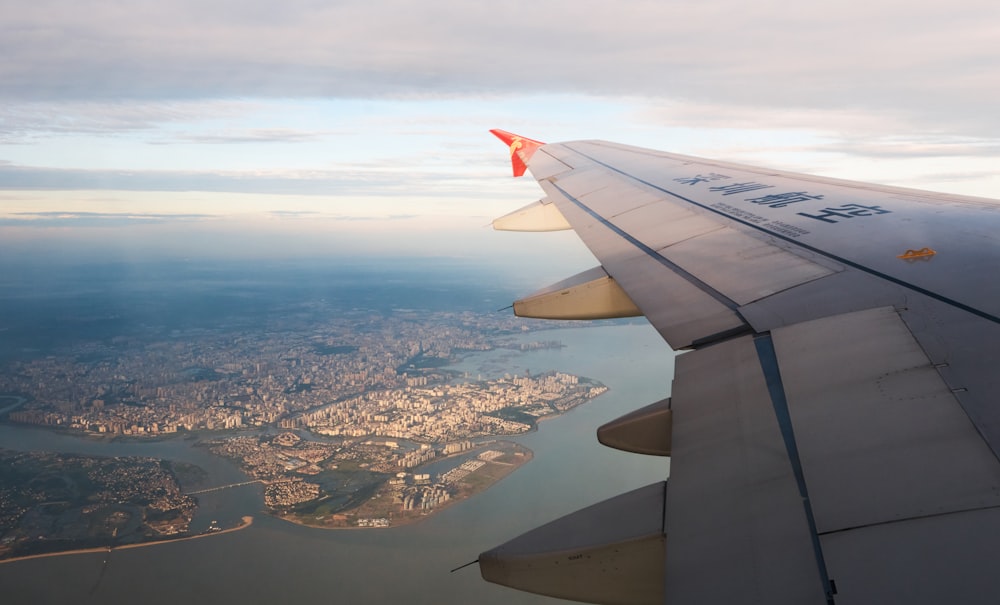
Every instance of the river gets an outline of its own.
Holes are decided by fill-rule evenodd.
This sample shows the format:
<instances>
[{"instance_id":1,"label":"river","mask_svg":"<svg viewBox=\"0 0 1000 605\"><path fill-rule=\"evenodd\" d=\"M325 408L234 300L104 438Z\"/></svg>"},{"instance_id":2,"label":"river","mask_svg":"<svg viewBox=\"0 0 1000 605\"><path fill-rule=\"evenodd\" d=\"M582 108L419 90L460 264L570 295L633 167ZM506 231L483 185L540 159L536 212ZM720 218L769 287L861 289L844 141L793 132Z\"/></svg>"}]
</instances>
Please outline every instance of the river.
<instances>
[{"instance_id":1,"label":"river","mask_svg":"<svg viewBox=\"0 0 1000 605\"><path fill-rule=\"evenodd\" d=\"M556 418L542 422L536 432L513 438L535 451L534 459L493 487L422 522L391 529L334 531L302 527L263 515L260 485L223 490L199 496L201 508L192 527L197 530L215 518L225 525L235 524L242 515L252 514L256 520L248 529L208 538L119 551L19 561L0 565L0 598L5 604L84 603L238 603L248 605L290 602L439 604L444 603L526 604L566 602L522 593L483 582L475 565L451 574L449 570L475 559L479 553L536 526L597 501L663 479L669 471L668 460L621 453L598 445L593 432L600 424L668 394L674 354L647 324L563 329L525 335L523 341L559 339L566 347L520 353L503 350L472 354L451 368L472 374L559 370L594 378L611 387L609 393ZM152 442L103 442L44 430L1 425L0 444L9 449L57 451L80 454L153 456L194 463L208 470L213 484L237 482L244 477L234 465L180 439Z\"/></svg>"}]
</instances>

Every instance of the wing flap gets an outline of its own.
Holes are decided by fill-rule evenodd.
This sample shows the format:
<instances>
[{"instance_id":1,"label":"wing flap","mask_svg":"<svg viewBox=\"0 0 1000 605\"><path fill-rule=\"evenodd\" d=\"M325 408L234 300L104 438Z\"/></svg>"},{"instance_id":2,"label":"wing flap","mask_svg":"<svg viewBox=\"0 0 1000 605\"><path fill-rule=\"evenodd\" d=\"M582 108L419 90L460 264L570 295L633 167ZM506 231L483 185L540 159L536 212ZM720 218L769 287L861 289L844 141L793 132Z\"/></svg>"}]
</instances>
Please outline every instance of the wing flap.
<instances>
[{"instance_id":1,"label":"wing flap","mask_svg":"<svg viewBox=\"0 0 1000 605\"><path fill-rule=\"evenodd\" d=\"M911 602L941 602L945 585L955 594L966 594L966 579L983 589L986 576L966 577L962 574L927 581L938 569L975 564L976 556L948 551L955 532L969 532L975 517L982 528L1000 526L1000 464L893 307L855 312L780 328L769 335L739 337L677 358L672 400L672 458L667 523L673 554L667 565L668 602L740 602L799 603L830 579L838 591L836 602L899 602L899 586L914 581L932 591ZM899 559L909 543L915 552L906 565L869 561L869 552ZM783 592L792 578L802 583L799 596ZM773 341L772 357L755 343ZM880 542L898 532L890 549ZM988 553L1000 548L978 539ZM881 573L871 574L867 565L874 564ZM796 562L781 559L793 552ZM980 596L968 602L987 602Z\"/></svg>"},{"instance_id":2,"label":"wing flap","mask_svg":"<svg viewBox=\"0 0 1000 605\"><path fill-rule=\"evenodd\" d=\"M879 308L822 319L774 330L773 335L805 475L813 498L818 532L822 533L904 519L1000 505L1000 465L896 311L891 308Z\"/></svg>"},{"instance_id":3,"label":"wing flap","mask_svg":"<svg viewBox=\"0 0 1000 605\"><path fill-rule=\"evenodd\" d=\"M670 486L667 509L667 527L672 553L667 562L667 603L763 603L796 605L826 602L821 571L813 545L807 515L752 337L746 336L678 356L672 398L673 433Z\"/></svg>"},{"instance_id":4,"label":"wing flap","mask_svg":"<svg viewBox=\"0 0 1000 605\"><path fill-rule=\"evenodd\" d=\"M823 550L827 557L828 568L837 588L836 605L861 605L875 603L960 603L964 605L994 605L997 600L996 577L996 561L1000 559L1000 545L996 538L1000 531L1000 509L988 509L933 517L927 517L831 534L822 537Z\"/></svg>"}]
</instances>

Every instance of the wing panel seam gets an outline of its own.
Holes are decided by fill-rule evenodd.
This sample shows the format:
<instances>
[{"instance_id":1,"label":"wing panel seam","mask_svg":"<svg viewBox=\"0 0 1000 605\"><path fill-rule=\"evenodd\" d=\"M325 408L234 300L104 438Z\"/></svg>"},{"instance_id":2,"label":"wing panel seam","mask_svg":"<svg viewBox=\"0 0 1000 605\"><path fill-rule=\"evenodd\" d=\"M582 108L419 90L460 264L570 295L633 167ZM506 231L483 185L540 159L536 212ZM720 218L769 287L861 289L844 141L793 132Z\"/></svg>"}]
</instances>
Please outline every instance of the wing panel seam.
<instances>
[{"instance_id":1,"label":"wing panel seam","mask_svg":"<svg viewBox=\"0 0 1000 605\"><path fill-rule=\"evenodd\" d=\"M809 530L819 575L828 605L834 605L834 600L831 583L825 561L814 515L794 434L792 423L774 344L770 333L755 335L753 339L761 369L763 373L768 391L802 502Z\"/></svg>"},{"instance_id":2,"label":"wing panel seam","mask_svg":"<svg viewBox=\"0 0 1000 605\"><path fill-rule=\"evenodd\" d=\"M989 510L1000 510L1000 505L994 505L990 506L985 506L957 509L944 512L931 513L902 518L888 520L840 528L818 533L821 537L858 530L902 523L913 521L936 518L967 513Z\"/></svg>"},{"instance_id":3,"label":"wing panel seam","mask_svg":"<svg viewBox=\"0 0 1000 605\"><path fill-rule=\"evenodd\" d=\"M739 307L737 303L681 267L677 265L617 226L602 216L554 182L548 181L552 186L569 201L578 207L600 223L627 241L635 247L690 283L736 314L743 323L748 323L739 312Z\"/></svg>"}]
</instances>

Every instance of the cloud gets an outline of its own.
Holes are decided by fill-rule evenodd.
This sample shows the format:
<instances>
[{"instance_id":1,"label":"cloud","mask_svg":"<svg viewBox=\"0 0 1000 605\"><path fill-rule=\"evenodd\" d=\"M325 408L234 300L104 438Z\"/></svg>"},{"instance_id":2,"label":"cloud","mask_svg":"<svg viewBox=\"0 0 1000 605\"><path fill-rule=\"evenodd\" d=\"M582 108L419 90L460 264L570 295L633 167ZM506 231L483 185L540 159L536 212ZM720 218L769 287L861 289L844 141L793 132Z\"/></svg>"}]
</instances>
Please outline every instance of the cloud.
<instances>
[{"instance_id":1,"label":"cloud","mask_svg":"<svg viewBox=\"0 0 1000 605\"><path fill-rule=\"evenodd\" d=\"M907 156L929 156L980 155L1000 151L1000 129L981 129L973 131L972 124L976 119L986 122L993 120L993 116L968 117L969 133L962 133L961 119L956 117L950 122L937 122L928 127L927 117L907 106L893 109L829 108L816 107L802 108L773 108L727 103L697 103L666 100L637 99L631 116L634 121L675 128L753 130L796 130L823 137L825 151L838 151L837 147L861 155L902 157Z\"/></svg>"},{"instance_id":2,"label":"cloud","mask_svg":"<svg viewBox=\"0 0 1000 605\"><path fill-rule=\"evenodd\" d=\"M392 198L401 206L419 198L418 211L464 213L464 200L536 199L534 183L508 184L502 151L484 130L495 125L547 140L601 138L681 152L853 178L904 182L916 175L981 173L1000 153L1000 79L993 77L999 56L992 24L1000 21L1000 5L984 0L968 0L961 9L893 0L855 0L827 5L768 0L751 5L733 0L628 0L612 4L581 0L511 0L500 5L425 0L417 6L406 0L292 0L279 4L262 0L92 2L85 13L66 0L37 0L26 4L0 0L0 52L16 60L0 62L0 193L27 190L53 199L66 191L163 192L158 200L168 205L176 192L225 193L231 209L237 193L312 197L315 202L294 201L313 211L325 196L364 205L376 197ZM979 193L991 194L998 186L985 175ZM105 203L80 209L130 209ZM884 167L910 161L910 169ZM274 219L313 215L271 214ZM272 207L294 211L291 202ZM17 201L0 206L8 214Z\"/></svg>"},{"instance_id":3,"label":"cloud","mask_svg":"<svg viewBox=\"0 0 1000 605\"><path fill-rule=\"evenodd\" d=\"M0 54L13 59L0 63L1 96L13 101L291 97L422 98L493 94L553 93L645 96L761 108L810 108L914 115L937 128L970 132L999 126L994 109L1000 100L995 23L1000 19L1000 5L990 0L966 0L959 9L953 5L892 0L859 0L822 4L772 0L750 4L735 0L624 1L512 0L502 3L390 0L292 0L280 3L263 0L93 2L84 13L70 0L39 0L28 4L2 0L8 5L0 32Z\"/></svg>"},{"instance_id":4,"label":"cloud","mask_svg":"<svg viewBox=\"0 0 1000 605\"><path fill-rule=\"evenodd\" d=\"M341 221L362 222L367 222L374 221L382 223L388 221L406 221L420 218L422 215L412 214L398 214L394 215L363 216L349 215L340 215L332 217L335 220Z\"/></svg>"},{"instance_id":5,"label":"cloud","mask_svg":"<svg viewBox=\"0 0 1000 605\"><path fill-rule=\"evenodd\" d=\"M930 158L1000 156L1000 139L982 140L963 137L959 138L946 136L934 137L918 136L912 138L896 137L881 137L869 139L853 138L845 138L838 142L824 145L823 151L832 152L849 153L854 156L874 158Z\"/></svg>"},{"instance_id":6,"label":"cloud","mask_svg":"<svg viewBox=\"0 0 1000 605\"><path fill-rule=\"evenodd\" d=\"M415 214L402 214L356 215L331 213L323 213L316 211L304 211L270 210L264 213L264 215L280 219L289 219L294 220L301 219L310 221L319 219L337 221L357 221L361 222L374 221L382 222L389 221L398 221L416 219L421 217L421 215Z\"/></svg>"},{"instance_id":7,"label":"cloud","mask_svg":"<svg viewBox=\"0 0 1000 605\"><path fill-rule=\"evenodd\" d=\"M64 211L41 211L37 212L15 212L0 218L0 226L35 227L118 227L142 224L157 224L203 220L214 218L212 215L202 214L127 213Z\"/></svg>"},{"instance_id":8,"label":"cloud","mask_svg":"<svg viewBox=\"0 0 1000 605\"><path fill-rule=\"evenodd\" d=\"M173 143L194 144L224 144L257 143L295 143L317 141L339 134L331 131L307 131L279 128L271 128L269 129L248 129L198 134L184 134L171 138L149 141L153 144L169 144Z\"/></svg>"},{"instance_id":9,"label":"cloud","mask_svg":"<svg viewBox=\"0 0 1000 605\"><path fill-rule=\"evenodd\" d=\"M0 143L9 144L31 142L39 137L75 135L98 135L102 136L155 130L173 124L184 124L194 121L245 116L259 110L260 104L247 101L222 100L137 102L120 100L84 101L77 100L24 102L0 100Z\"/></svg>"},{"instance_id":10,"label":"cloud","mask_svg":"<svg viewBox=\"0 0 1000 605\"><path fill-rule=\"evenodd\" d=\"M129 228L139 225L173 226L198 223L224 229L236 219L215 214L177 213L111 212L99 212L68 210L50 210L46 211L34 211L12 212L0 217L0 227L71 228ZM262 213L263 216L283 220L305 220L315 224L319 222L334 229L338 223L376 223L383 226L394 222L419 220L425 218L417 214L359 214L325 213L314 211L292 211L270 210Z\"/></svg>"},{"instance_id":11,"label":"cloud","mask_svg":"<svg viewBox=\"0 0 1000 605\"><path fill-rule=\"evenodd\" d=\"M268 215L280 218L312 218L320 215L320 213L316 211L294 210L272 210L267 212Z\"/></svg>"},{"instance_id":12,"label":"cloud","mask_svg":"<svg viewBox=\"0 0 1000 605\"><path fill-rule=\"evenodd\" d=\"M347 166L332 170L214 171L71 169L9 165L0 165L0 190L63 190L70 191L97 190L187 192L191 191L263 194L345 196L413 196L422 192L439 197L465 196L482 189L482 184L477 184L464 175L408 171L402 168L395 171L358 169Z\"/></svg>"},{"instance_id":13,"label":"cloud","mask_svg":"<svg viewBox=\"0 0 1000 605\"><path fill-rule=\"evenodd\" d=\"M781 166L803 172L828 172L830 161L836 158L849 159L857 166L883 165L888 161L910 161L914 167L928 159L957 161L974 159L981 162L1000 162L1000 136L989 130L972 134L950 132L939 124L929 129L920 116L908 111L893 112L811 108L786 110L720 103L700 104L696 103L646 99L636 101L630 116L634 122L673 129L689 134L694 143L682 152L754 164ZM858 178L881 180L885 175L877 173ZM832 174L845 167L841 161ZM971 171L963 170L961 174L970 175Z\"/></svg>"}]
</instances>

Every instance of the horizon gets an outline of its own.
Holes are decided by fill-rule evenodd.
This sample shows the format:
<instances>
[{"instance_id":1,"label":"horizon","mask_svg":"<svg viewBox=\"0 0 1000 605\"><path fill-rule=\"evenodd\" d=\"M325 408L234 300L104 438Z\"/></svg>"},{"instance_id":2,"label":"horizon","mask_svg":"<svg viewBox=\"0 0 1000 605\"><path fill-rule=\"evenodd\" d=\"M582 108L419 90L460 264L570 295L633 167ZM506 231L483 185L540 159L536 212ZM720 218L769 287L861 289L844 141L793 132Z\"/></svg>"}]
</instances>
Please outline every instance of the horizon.
<instances>
[{"instance_id":1,"label":"horizon","mask_svg":"<svg viewBox=\"0 0 1000 605\"><path fill-rule=\"evenodd\" d=\"M0 71L0 257L45 255L63 247L70 256L175 257L302 257L350 253L408 256L527 256L517 237L483 237L480 225L537 199L542 193L530 179L510 180L506 151L487 131L497 127L548 142L596 138L668 151L808 173L1000 199L1000 141L996 111L1000 88L991 71L998 58L992 30L1000 8L983 0L966 3L962 11L883 0L817 7L776 3L751 9L731 1L575 6L559 0L492 7L426 2L415 12L403 0L349 1L321 7L304 0L278 5L262 0L247 3L93 4L85 13L65 0L52 0L28 7L1 0L0 48L10 60ZM537 236L538 256L549 255L567 238Z\"/></svg>"}]
</instances>

